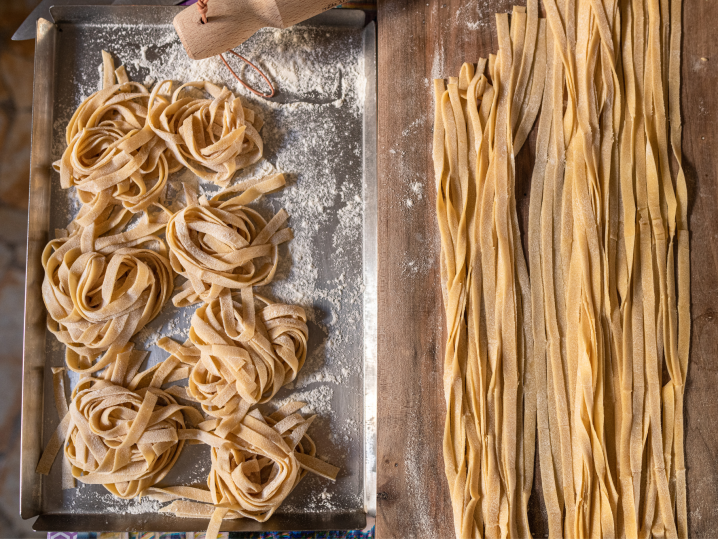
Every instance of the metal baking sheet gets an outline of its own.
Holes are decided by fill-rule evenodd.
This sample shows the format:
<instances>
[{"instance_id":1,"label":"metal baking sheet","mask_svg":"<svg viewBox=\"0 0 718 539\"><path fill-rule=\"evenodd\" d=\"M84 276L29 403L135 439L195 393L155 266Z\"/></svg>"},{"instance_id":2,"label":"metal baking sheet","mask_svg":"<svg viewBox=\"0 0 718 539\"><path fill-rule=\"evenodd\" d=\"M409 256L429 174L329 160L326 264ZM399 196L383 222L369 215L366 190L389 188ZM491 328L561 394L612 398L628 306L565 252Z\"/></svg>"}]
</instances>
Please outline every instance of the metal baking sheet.
<instances>
[{"instance_id":1,"label":"metal baking sheet","mask_svg":"<svg viewBox=\"0 0 718 539\"><path fill-rule=\"evenodd\" d=\"M26 296L22 416L21 517L38 517L33 526L40 531L203 531L208 524L206 519L183 519L157 513L159 502L116 499L101 486L84 485L63 492L60 487L60 457L46 478L34 473L41 451L58 422L52 398L51 366L63 366L64 350L46 329L41 290L43 276L40 255L55 228L64 228L78 207L71 191L62 190L51 164L65 148L64 129L74 108L99 85L100 50L113 51L117 65L124 63L131 80L150 84L170 66L182 75L206 74L206 80L227 85L264 117L265 160L262 165L241 173L249 177L277 169L285 173L289 185L281 192L261 199L259 209L269 217L281 207L286 207L296 237L282 252L277 281L261 292L277 300L298 303L309 311L309 357L297 380L264 406L270 410L289 397L305 400L318 416L309 433L317 443L318 454L342 469L336 484L308 474L269 521L261 524L247 519L226 521L222 529L238 531L360 529L374 524L376 484L376 317L377 302L376 187L376 80L375 25L365 25L363 11L333 10L287 30L264 29L237 50L260 64L276 81L279 93L269 104L238 88L227 72L207 66L199 71L178 53L179 42L170 23L181 7L68 6L53 9L54 23L40 19L36 44ZM194 307L176 309L169 302L161 314L133 339L140 349L151 350L148 367L168 356L153 344L161 334L183 342ZM186 446L171 473L160 485L187 484L204 486L210 463L208 446ZM180 172L171 178L165 203L171 205L187 172ZM210 193L214 186L199 186ZM252 78L249 69L240 74Z\"/></svg>"}]
</instances>

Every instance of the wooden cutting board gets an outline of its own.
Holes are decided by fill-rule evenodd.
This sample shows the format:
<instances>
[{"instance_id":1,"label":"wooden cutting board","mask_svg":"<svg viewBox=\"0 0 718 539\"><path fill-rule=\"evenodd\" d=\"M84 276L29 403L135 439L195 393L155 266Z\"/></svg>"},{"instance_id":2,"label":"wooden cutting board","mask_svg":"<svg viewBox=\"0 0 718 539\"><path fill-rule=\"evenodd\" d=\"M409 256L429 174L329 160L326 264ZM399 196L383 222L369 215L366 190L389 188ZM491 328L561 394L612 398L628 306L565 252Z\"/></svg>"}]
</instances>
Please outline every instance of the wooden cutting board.
<instances>
[{"instance_id":1,"label":"wooden cutting board","mask_svg":"<svg viewBox=\"0 0 718 539\"><path fill-rule=\"evenodd\" d=\"M378 78L379 278L379 352L377 526L377 539L423 538L446 539L453 537L451 509L441 449L445 412L442 378L444 323L439 285L439 237L435 217L435 194L431 148L434 106L431 78L457 76L463 61L473 62L498 50L493 13L510 11L513 4L505 0L378 0ZM718 3L714 0L685 1L682 64L683 149L690 200L692 311L693 324L690 363L686 397L686 452L690 538L715 537L718 529L718 31ZM530 174L533 166L534 142L532 138L517 158L517 200L523 241L526 237ZM537 472L529 509L534 538L547 536L548 530L540 494L540 476Z\"/></svg>"}]
</instances>

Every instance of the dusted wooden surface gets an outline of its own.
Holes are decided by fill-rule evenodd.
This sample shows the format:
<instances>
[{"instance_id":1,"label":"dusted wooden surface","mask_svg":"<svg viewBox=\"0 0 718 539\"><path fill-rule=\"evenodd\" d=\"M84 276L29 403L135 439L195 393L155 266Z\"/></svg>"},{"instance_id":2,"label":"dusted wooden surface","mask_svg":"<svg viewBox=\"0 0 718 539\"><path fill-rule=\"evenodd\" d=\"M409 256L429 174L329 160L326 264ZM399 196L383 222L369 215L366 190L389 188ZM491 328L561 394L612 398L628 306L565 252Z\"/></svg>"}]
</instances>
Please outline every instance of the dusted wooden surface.
<instances>
[{"instance_id":1,"label":"dusted wooden surface","mask_svg":"<svg viewBox=\"0 0 718 539\"><path fill-rule=\"evenodd\" d=\"M453 536L450 500L444 475L442 448L445 404L442 385L444 324L439 285L439 236L434 215L435 193L431 148L434 108L431 78L458 76L460 65L497 51L494 12L509 12L513 3L506 0L378 0L378 84L379 262L379 409L377 464L377 539L415 538L448 539ZM701 0L685 2L682 70L683 149L690 197L692 308L693 328L686 403L686 452L690 538L715 537L718 524L718 43L712 21L718 20L718 2ZM533 140L529 141L517 159L517 198L524 243L528 212L528 188L533 161ZM544 537L548 532L540 501L540 477L536 472L529 512L534 537Z\"/></svg>"}]
</instances>

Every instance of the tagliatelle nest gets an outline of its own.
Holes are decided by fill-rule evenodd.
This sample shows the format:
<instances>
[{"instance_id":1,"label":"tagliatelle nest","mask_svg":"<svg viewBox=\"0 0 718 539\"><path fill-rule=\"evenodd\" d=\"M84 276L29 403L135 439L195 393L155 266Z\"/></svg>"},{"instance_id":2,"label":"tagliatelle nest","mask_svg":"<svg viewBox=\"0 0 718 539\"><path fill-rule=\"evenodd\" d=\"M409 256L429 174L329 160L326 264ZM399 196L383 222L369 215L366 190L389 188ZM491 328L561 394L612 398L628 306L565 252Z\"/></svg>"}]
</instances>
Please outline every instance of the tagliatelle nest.
<instances>
[{"instance_id":1,"label":"tagliatelle nest","mask_svg":"<svg viewBox=\"0 0 718 539\"><path fill-rule=\"evenodd\" d=\"M69 410L70 419L65 446L65 454L70 464L73 477L86 484L101 484L113 494L121 498L131 498L143 494L146 489L164 478L176 461L184 444L177 432L186 427L184 413L189 413L194 422L200 418L199 413L187 406L178 405L172 396L158 388L144 388L135 392L102 380L86 378L77 385Z\"/></svg>"},{"instance_id":2,"label":"tagliatelle nest","mask_svg":"<svg viewBox=\"0 0 718 539\"><path fill-rule=\"evenodd\" d=\"M277 190L286 185L282 173L261 180L246 182L218 194L210 200L188 201L188 206L171 217L167 225L166 234L173 269L188 279L172 301L177 306L185 306L201 301L208 302L218 297L223 288L238 289L269 284L273 279L278 263L278 245L293 238L291 228L282 228L288 217L285 211L281 209L268 223L258 212L247 205L263 194ZM239 192L238 196L222 201L225 197Z\"/></svg>"},{"instance_id":3,"label":"tagliatelle nest","mask_svg":"<svg viewBox=\"0 0 718 539\"><path fill-rule=\"evenodd\" d=\"M308 332L305 312L301 307L273 303L264 298L260 298L267 306L259 311L255 317L255 307L250 289L244 289L241 303L233 301L227 290L220 298L202 306L193 314L189 340L200 350L201 357L193 367L189 376L188 395L201 404L205 413L219 418L229 417L240 409L244 414L251 405L270 400L282 386L294 380L305 361Z\"/></svg>"},{"instance_id":4,"label":"tagliatelle nest","mask_svg":"<svg viewBox=\"0 0 718 539\"><path fill-rule=\"evenodd\" d=\"M159 198L163 191L169 174L181 168L181 164L176 160L164 141L153 132L147 121L149 93L141 84L127 81L125 74L119 84L114 84L114 73L112 84L95 93L85 100L75 112L67 127L66 133L67 147L59 161L53 164L60 173L61 185L64 189L76 185L78 196L83 203L92 205L98 214L109 205L120 204L134 213L144 210ZM86 220L82 225L88 225L90 221Z\"/></svg>"},{"instance_id":5,"label":"tagliatelle nest","mask_svg":"<svg viewBox=\"0 0 718 539\"><path fill-rule=\"evenodd\" d=\"M234 428L223 437L216 435L217 426L228 420L210 420L200 424L200 431L187 431L187 436L204 442L212 446L212 466L208 480L209 491L187 487L153 488L148 491L149 496L164 501L175 499L173 503L159 510L186 517L212 517L208 532L219 525L223 518L249 518L263 523L270 517L308 471L335 481L338 469L315 457L317 447L306 433L315 416L305 418L297 412L305 405L293 400L269 416L263 416L257 409L253 410L238 421L233 418Z\"/></svg>"},{"instance_id":6,"label":"tagliatelle nest","mask_svg":"<svg viewBox=\"0 0 718 539\"><path fill-rule=\"evenodd\" d=\"M172 81L166 80L155 85L149 99L148 125L169 147L177 160L202 179L226 188L235 172L259 161L263 153L263 142L258 132L263 124L262 119L251 110L243 106L240 100L225 87L221 88L211 83L202 81L186 83L176 89L169 100L161 94L164 88L171 89ZM198 90L206 91L212 99L194 97Z\"/></svg>"},{"instance_id":7,"label":"tagliatelle nest","mask_svg":"<svg viewBox=\"0 0 718 539\"><path fill-rule=\"evenodd\" d=\"M86 374L95 372L110 364L121 354L130 353L132 346L129 339L157 316L173 291L173 274L163 242L154 236L144 236L147 225L137 227L132 231L114 236L94 239L91 228L81 229L73 235L51 241L44 250L42 259L45 275L42 287L43 300L48 311L48 327L67 348L65 361L71 370ZM140 244L150 242L158 244L158 250L124 247L122 240ZM105 252L96 251L98 244L104 245ZM133 242L132 236L143 236ZM103 352L104 356L95 362Z\"/></svg>"}]
</instances>

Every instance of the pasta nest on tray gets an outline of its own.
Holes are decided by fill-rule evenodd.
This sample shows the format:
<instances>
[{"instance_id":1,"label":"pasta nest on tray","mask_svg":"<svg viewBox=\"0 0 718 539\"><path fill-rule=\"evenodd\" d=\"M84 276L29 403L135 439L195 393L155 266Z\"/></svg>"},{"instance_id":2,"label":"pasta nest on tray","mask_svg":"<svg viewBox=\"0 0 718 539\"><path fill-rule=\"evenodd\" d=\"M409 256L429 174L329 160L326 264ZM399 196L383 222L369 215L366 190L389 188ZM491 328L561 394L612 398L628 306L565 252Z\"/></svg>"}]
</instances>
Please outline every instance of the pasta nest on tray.
<instances>
[{"instance_id":1,"label":"pasta nest on tray","mask_svg":"<svg viewBox=\"0 0 718 539\"><path fill-rule=\"evenodd\" d=\"M304 309L300 307L274 303L264 298L257 296L266 306L255 314L255 306L251 289L243 289L242 294L242 304L233 300L227 290L216 300L197 309L192 318L189 335L191 343L200 351L200 357L191 370L187 389L189 397L200 403L205 413L216 418L229 418L238 413L244 414L254 404L267 402L285 385L295 379L306 358L308 331ZM226 425L219 430L226 430Z\"/></svg>"},{"instance_id":2,"label":"pasta nest on tray","mask_svg":"<svg viewBox=\"0 0 718 539\"><path fill-rule=\"evenodd\" d=\"M169 173L179 170L181 166L163 140L154 133L147 122L149 93L143 85L132 82L125 82L104 88L86 99L75 112L67 127L66 134L67 147L60 160L52 164L60 173L61 187L66 188L76 186L78 196L82 203L93 205L96 214L113 204L121 204L127 209L134 213L144 210L159 199L165 187ZM86 226L91 222L89 218L81 224Z\"/></svg>"},{"instance_id":3,"label":"pasta nest on tray","mask_svg":"<svg viewBox=\"0 0 718 539\"><path fill-rule=\"evenodd\" d=\"M286 185L282 173L261 180L245 182L219 193L210 200L202 198L197 201L188 190L188 206L171 217L167 225L166 236L170 251L170 260L175 271L188 279L173 299L175 306L183 307L200 301L209 302L217 298L223 289L238 289L269 284L274 277L278 263L278 246L293 237L291 228L282 228L288 217L287 213L282 209L268 222L255 210L246 206L263 194L275 191ZM226 200L222 199L239 191L243 193Z\"/></svg>"},{"instance_id":4,"label":"pasta nest on tray","mask_svg":"<svg viewBox=\"0 0 718 539\"><path fill-rule=\"evenodd\" d=\"M225 87L221 88L211 83L203 81L186 83L177 88L170 96L161 94L164 88L171 90L172 81L166 79L155 86L149 98L148 125L169 147L177 160L202 179L226 188L235 172L259 161L263 153L263 143L259 133L263 123L262 118L243 106L241 100ZM197 97L203 92L209 94L211 98Z\"/></svg>"},{"instance_id":5,"label":"pasta nest on tray","mask_svg":"<svg viewBox=\"0 0 718 539\"><path fill-rule=\"evenodd\" d=\"M141 222L130 231L99 238L94 238L95 225L85 228L75 227L76 233L50 241L43 251L42 262L45 272L42 288L42 296L48 312L48 328L66 347L66 364L72 371L84 374L96 372L120 358L126 364L134 345L128 341L158 314L171 295L174 277L164 242L149 232L165 227L163 222L152 222L146 213ZM107 227L99 224L100 231Z\"/></svg>"},{"instance_id":6,"label":"pasta nest on tray","mask_svg":"<svg viewBox=\"0 0 718 539\"><path fill-rule=\"evenodd\" d=\"M86 484L101 484L114 495L126 499L141 495L150 487L165 477L179 456L184 444L178 433L185 428L185 413L192 423L201 421L201 415L189 406L179 405L171 395L156 387L145 388L135 391L90 377L81 380L75 389L69 409L70 418L65 445L65 454L70 464L73 477Z\"/></svg>"},{"instance_id":7,"label":"pasta nest on tray","mask_svg":"<svg viewBox=\"0 0 718 539\"><path fill-rule=\"evenodd\" d=\"M268 520L308 471L334 481L339 469L315 457L317 448L306 432L316 416L305 418L297 412L306 404L292 401L267 417L254 409L238 421L232 432L223 437L217 435L215 430L220 421L216 419L202 422L198 431L187 431L187 436L201 441L211 446L212 464L208 479L208 490L184 487L154 488L148 490L148 496L163 501L176 500L160 510L184 517L212 517L209 528L218 527L223 518L248 518L261 522Z\"/></svg>"}]
</instances>

